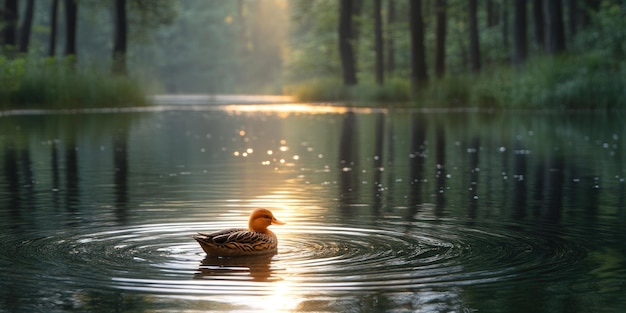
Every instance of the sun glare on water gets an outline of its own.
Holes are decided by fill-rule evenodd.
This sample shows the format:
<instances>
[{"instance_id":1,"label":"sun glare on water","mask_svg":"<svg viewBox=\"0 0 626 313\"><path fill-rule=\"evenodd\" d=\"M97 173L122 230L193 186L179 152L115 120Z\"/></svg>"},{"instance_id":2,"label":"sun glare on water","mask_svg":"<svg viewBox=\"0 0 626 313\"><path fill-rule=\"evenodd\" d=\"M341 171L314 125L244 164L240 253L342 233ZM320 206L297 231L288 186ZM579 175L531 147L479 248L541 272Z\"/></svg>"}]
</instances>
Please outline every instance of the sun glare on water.
<instances>
[{"instance_id":1,"label":"sun glare on water","mask_svg":"<svg viewBox=\"0 0 626 313\"><path fill-rule=\"evenodd\" d=\"M371 108L354 108L343 106L327 105L299 104L296 103L292 104L265 104L225 105L221 107L223 111L230 112L235 114L246 113L273 113L283 117L293 114L303 113L310 114L340 114L351 111L354 112L367 113L371 113L379 109Z\"/></svg>"}]
</instances>

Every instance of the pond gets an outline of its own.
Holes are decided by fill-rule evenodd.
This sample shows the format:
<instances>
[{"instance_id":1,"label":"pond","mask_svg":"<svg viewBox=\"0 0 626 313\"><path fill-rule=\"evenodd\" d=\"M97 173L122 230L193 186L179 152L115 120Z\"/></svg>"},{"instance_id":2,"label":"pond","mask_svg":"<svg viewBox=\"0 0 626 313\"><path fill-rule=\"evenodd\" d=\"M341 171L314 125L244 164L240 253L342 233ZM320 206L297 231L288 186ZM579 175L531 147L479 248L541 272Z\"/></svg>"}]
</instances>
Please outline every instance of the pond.
<instances>
[{"instance_id":1,"label":"pond","mask_svg":"<svg viewBox=\"0 0 626 313\"><path fill-rule=\"evenodd\" d=\"M533 114L528 112L503 113L351 108L338 105L228 105L177 104L129 111L37 112L0 116L0 312L73 311L89 312L134 311L413 312L623 312L626 308L623 292L626 286L625 148L626 128L620 113ZM254 258L208 258L191 235L232 227L245 226L251 209L265 206L287 225L270 226L279 238L278 254Z\"/></svg>"}]
</instances>

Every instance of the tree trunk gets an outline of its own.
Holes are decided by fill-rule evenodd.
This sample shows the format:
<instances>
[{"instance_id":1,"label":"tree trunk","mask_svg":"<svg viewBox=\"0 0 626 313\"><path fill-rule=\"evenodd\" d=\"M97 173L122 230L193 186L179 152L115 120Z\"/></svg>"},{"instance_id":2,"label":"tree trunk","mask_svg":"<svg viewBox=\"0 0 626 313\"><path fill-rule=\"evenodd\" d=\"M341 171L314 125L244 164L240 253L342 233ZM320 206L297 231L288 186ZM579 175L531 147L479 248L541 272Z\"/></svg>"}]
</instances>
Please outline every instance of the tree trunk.
<instances>
[{"instance_id":1,"label":"tree trunk","mask_svg":"<svg viewBox=\"0 0 626 313\"><path fill-rule=\"evenodd\" d=\"M20 32L20 36L19 51L25 54L28 50L31 31L33 19L34 9L34 0L28 0L26 7L24 20L21 27Z\"/></svg>"},{"instance_id":2,"label":"tree trunk","mask_svg":"<svg viewBox=\"0 0 626 313\"><path fill-rule=\"evenodd\" d=\"M497 6L495 5L493 0L487 0L486 5L487 25L487 27L492 27L496 26L498 21L497 16Z\"/></svg>"},{"instance_id":3,"label":"tree trunk","mask_svg":"<svg viewBox=\"0 0 626 313\"><path fill-rule=\"evenodd\" d=\"M447 29L446 0L437 0L435 5L436 15L436 29L435 60L435 71L436 77L440 78L444 76L445 70L445 47Z\"/></svg>"},{"instance_id":4,"label":"tree trunk","mask_svg":"<svg viewBox=\"0 0 626 313\"><path fill-rule=\"evenodd\" d=\"M126 0L115 0L114 14L115 18L113 56L112 70L114 74L125 75L127 74L126 58L127 46L127 29L126 6Z\"/></svg>"},{"instance_id":5,"label":"tree trunk","mask_svg":"<svg viewBox=\"0 0 626 313\"><path fill-rule=\"evenodd\" d=\"M478 24L477 15L477 0L469 0L469 21L470 43L470 58L471 68L473 72L479 72L481 67L481 60L479 44Z\"/></svg>"},{"instance_id":6,"label":"tree trunk","mask_svg":"<svg viewBox=\"0 0 626 313\"><path fill-rule=\"evenodd\" d=\"M51 9L51 24L50 29L51 27L48 52L48 56L53 57L55 56L56 52L57 25L58 9L58 0L52 0Z\"/></svg>"},{"instance_id":7,"label":"tree trunk","mask_svg":"<svg viewBox=\"0 0 626 313\"><path fill-rule=\"evenodd\" d=\"M384 82L384 49L382 23L382 0L374 0L374 9L375 31L375 50L376 58L375 72L376 80L377 84L382 85Z\"/></svg>"},{"instance_id":8,"label":"tree trunk","mask_svg":"<svg viewBox=\"0 0 626 313\"><path fill-rule=\"evenodd\" d=\"M525 61L527 54L527 46L526 13L526 0L514 0L514 22L513 27L514 47L513 62L516 66L520 66Z\"/></svg>"},{"instance_id":9,"label":"tree trunk","mask_svg":"<svg viewBox=\"0 0 626 313\"><path fill-rule=\"evenodd\" d=\"M356 65L353 46L353 36L354 34L352 21L353 5L352 0L340 0L338 32L339 42L339 50L343 74L343 81L345 86L357 85L356 70Z\"/></svg>"},{"instance_id":10,"label":"tree trunk","mask_svg":"<svg viewBox=\"0 0 626 313\"><path fill-rule=\"evenodd\" d=\"M577 33L578 21L578 13L579 11L577 2L579 1L577 0L568 0L568 23L569 33L572 38Z\"/></svg>"},{"instance_id":11,"label":"tree trunk","mask_svg":"<svg viewBox=\"0 0 626 313\"><path fill-rule=\"evenodd\" d=\"M424 26L422 16L422 0L409 0L409 17L410 37L411 55L410 53L411 67L411 72L410 76L411 84L411 93L416 93L418 89L424 87L427 83L428 79L425 59L424 32Z\"/></svg>"},{"instance_id":12,"label":"tree trunk","mask_svg":"<svg viewBox=\"0 0 626 313\"><path fill-rule=\"evenodd\" d=\"M395 0L387 0L387 13L386 42L385 46L386 50L385 57L386 55L386 69L388 74L392 74L395 69L395 56L393 34L394 26L396 19Z\"/></svg>"},{"instance_id":13,"label":"tree trunk","mask_svg":"<svg viewBox=\"0 0 626 313\"><path fill-rule=\"evenodd\" d=\"M3 21L3 40L2 45L9 46L16 46L17 41L17 37L18 11L19 13L17 0L5 0L4 5L4 11L2 15Z\"/></svg>"},{"instance_id":14,"label":"tree trunk","mask_svg":"<svg viewBox=\"0 0 626 313\"><path fill-rule=\"evenodd\" d=\"M76 44L77 22L77 5L76 0L65 0L65 7L66 29L66 36L65 55L76 57Z\"/></svg>"},{"instance_id":15,"label":"tree trunk","mask_svg":"<svg viewBox=\"0 0 626 313\"><path fill-rule=\"evenodd\" d=\"M505 0L502 4L501 13L502 11L502 38L503 42L502 43L505 48L508 48L510 44L509 41L509 6L510 2Z\"/></svg>"},{"instance_id":16,"label":"tree trunk","mask_svg":"<svg viewBox=\"0 0 626 313\"><path fill-rule=\"evenodd\" d=\"M564 29L562 11L562 0L544 0L544 8L546 27L546 51L550 54L556 54L565 51L565 46Z\"/></svg>"},{"instance_id":17,"label":"tree trunk","mask_svg":"<svg viewBox=\"0 0 626 313\"><path fill-rule=\"evenodd\" d=\"M545 38L544 33L545 35L544 19L543 4L543 0L533 0L533 13L534 27L535 41L537 45L541 47L545 45Z\"/></svg>"}]
</instances>

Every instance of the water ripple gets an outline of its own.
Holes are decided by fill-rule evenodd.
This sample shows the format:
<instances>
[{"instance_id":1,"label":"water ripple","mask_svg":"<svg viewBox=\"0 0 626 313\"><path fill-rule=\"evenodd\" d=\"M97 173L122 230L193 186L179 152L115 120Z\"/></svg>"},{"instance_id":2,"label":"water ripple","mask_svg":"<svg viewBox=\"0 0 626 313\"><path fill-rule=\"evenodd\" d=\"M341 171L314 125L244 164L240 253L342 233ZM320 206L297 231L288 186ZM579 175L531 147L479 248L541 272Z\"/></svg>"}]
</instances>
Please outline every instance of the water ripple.
<instances>
[{"instance_id":1,"label":"water ripple","mask_svg":"<svg viewBox=\"0 0 626 313\"><path fill-rule=\"evenodd\" d=\"M224 223L174 223L150 224L84 233L51 235L29 240L15 240L4 243L9 246L12 260L19 260L20 276L38 280L46 280L91 288L111 288L174 296L209 295L275 295L277 286L288 286L282 293L292 295L340 293L356 291L364 292L385 290L400 292L427 287L431 288L512 281L542 276L547 280L558 277L559 271L585 258L586 249L552 232L503 228L495 232L493 225L484 229L479 226L424 222L386 222L375 228L344 227L340 225L297 224L275 229L280 239L279 254L248 258L207 258L190 236L197 230L206 231L225 227ZM0 265L7 261L0 258Z\"/></svg>"}]
</instances>

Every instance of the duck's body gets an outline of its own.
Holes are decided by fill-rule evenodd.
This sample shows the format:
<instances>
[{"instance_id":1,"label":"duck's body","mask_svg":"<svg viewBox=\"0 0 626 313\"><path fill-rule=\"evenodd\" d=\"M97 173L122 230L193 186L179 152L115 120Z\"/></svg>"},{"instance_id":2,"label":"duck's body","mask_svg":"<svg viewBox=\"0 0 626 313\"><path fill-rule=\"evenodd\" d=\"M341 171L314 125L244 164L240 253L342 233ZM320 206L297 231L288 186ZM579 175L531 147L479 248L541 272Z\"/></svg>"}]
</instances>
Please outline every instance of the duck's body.
<instances>
[{"instance_id":1,"label":"duck's body","mask_svg":"<svg viewBox=\"0 0 626 313\"><path fill-rule=\"evenodd\" d=\"M269 210L265 209L256 209L251 213L249 221L248 228L234 228L226 229L211 233L198 233L194 238L208 255L217 256L235 256L263 254L276 252L278 241L276 235L267 228L270 224L276 224L281 225L285 223L277 220Z\"/></svg>"},{"instance_id":2,"label":"duck's body","mask_svg":"<svg viewBox=\"0 0 626 313\"><path fill-rule=\"evenodd\" d=\"M270 234L255 232L245 228L230 228L211 233L198 233L194 238L208 255L223 256L232 256L258 254L270 253L276 251L278 241L276 235L272 233Z\"/></svg>"}]
</instances>

